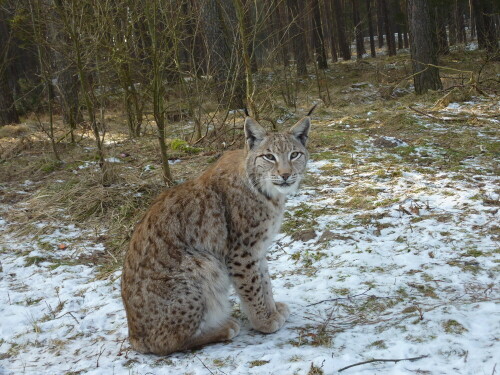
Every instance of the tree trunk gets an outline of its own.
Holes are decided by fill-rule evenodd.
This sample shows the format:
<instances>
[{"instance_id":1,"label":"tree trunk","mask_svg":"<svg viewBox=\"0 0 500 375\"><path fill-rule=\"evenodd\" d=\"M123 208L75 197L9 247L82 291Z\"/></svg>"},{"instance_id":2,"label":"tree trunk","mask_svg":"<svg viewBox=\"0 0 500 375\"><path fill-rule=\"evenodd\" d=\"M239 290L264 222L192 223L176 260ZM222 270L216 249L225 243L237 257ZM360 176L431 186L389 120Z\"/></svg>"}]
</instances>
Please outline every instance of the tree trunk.
<instances>
[{"instance_id":1,"label":"tree trunk","mask_svg":"<svg viewBox=\"0 0 500 375\"><path fill-rule=\"evenodd\" d=\"M0 6L0 126L1 126L13 123L19 123L19 117L14 104L14 100L12 90L8 82L8 77L12 75L11 73L12 67L11 63L10 48L11 36L8 24L7 15L5 11Z\"/></svg>"},{"instance_id":2,"label":"tree trunk","mask_svg":"<svg viewBox=\"0 0 500 375\"><path fill-rule=\"evenodd\" d=\"M434 18L436 25L436 29L438 45L438 54L441 55L441 54L446 55L450 53L449 48L447 36L446 25L446 20L444 12L444 8L440 6L437 6L434 8L435 12Z\"/></svg>"},{"instance_id":3,"label":"tree trunk","mask_svg":"<svg viewBox=\"0 0 500 375\"><path fill-rule=\"evenodd\" d=\"M377 24L378 40L378 44L379 48L382 48L384 44L384 19L383 14L382 3L380 0L376 0L377 16Z\"/></svg>"},{"instance_id":4,"label":"tree trunk","mask_svg":"<svg viewBox=\"0 0 500 375\"><path fill-rule=\"evenodd\" d=\"M494 53L498 53L498 40L496 36L496 32L497 26L495 20L495 16L492 3L488 0L471 0L476 27L479 49L485 49L489 52Z\"/></svg>"},{"instance_id":5,"label":"tree trunk","mask_svg":"<svg viewBox=\"0 0 500 375\"><path fill-rule=\"evenodd\" d=\"M253 68L250 53L252 53L253 49L248 29L249 22L247 21L249 9L245 7L241 0L232 0L235 7L238 23L240 42L241 40L241 51L240 51L245 69L246 87L246 100L247 108L249 107L254 117L258 120L258 110L253 96L254 94Z\"/></svg>"},{"instance_id":6,"label":"tree trunk","mask_svg":"<svg viewBox=\"0 0 500 375\"><path fill-rule=\"evenodd\" d=\"M476 36L476 19L474 15L473 14L473 9L472 0L469 0L470 7L469 7L471 11L469 15L469 22L470 38L472 41Z\"/></svg>"},{"instance_id":7,"label":"tree trunk","mask_svg":"<svg viewBox=\"0 0 500 375\"><path fill-rule=\"evenodd\" d=\"M403 49L403 37L401 29L401 25L400 24L396 24L397 40L397 45L398 45L397 49Z\"/></svg>"},{"instance_id":8,"label":"tree trunk","mask_svg":"<svg viewBox=\"0 0 500 375\"><path fill-rule=\"evenodd\" d=\"M455 2L454 14L455 12L455 18L457 33L457 41L460 43L465 43L466 41L466 32L465 28L464 11L461 1L457 0Z\"/></svg>"},{"instance_id":9,"label":"tree trunk","mask_svg":"<svg viewBox=\"0 0 500 375\"><path fill-rule=\"evenodd\" d=\"M332 59L333 63L338 61L338 55L337 46L338 42L336 36L336 24L331 1L324 1L326 11L325 12L328 20L327 25L330 37L330 46Z\"/></svg>"},{"instance_id":10,"label":"tree trunk","mask_svg":"<svg viewBox=\"0 0 500 375\"><path fill-rule=\"evenodd\" d=\"M433 29L433 25L431 21L429 5L427 0L407 0L407 7L410 36L410 48L414 78L415 93L419 94L423 94L429 89L435 90L442 89L442 84L439 75L439 69L428 64L437 65L437 44L436 35Z\"/></svg>"},{"instance_id":11,"label":"tree trunk","mask_svg":"<svg viewBox=\"0 0 500 375\"><path fill-rule=\"evenodd\" d=\"M375 43L374 38L374 34L372 16L372 1L370 0L366 0L367 8L367 13L368 25L370 41L370 47L371 55L372 57L376 57Z\"/></svg>"},{"instance_id":12,"label":"tree trunk","mask_svg":"<svg viewBox=\"0 0 500 375\"><path fill-rule=\"evenodd\" d=\"M289 44L287 28L288 26L288 19L286 9L281 1L275 5L273 13L273 24L274 32L277 36L276 44L276 48L279 48L281 59L284 66L288 68L289 62Z\"/></svg>"},{"instance_id":13,"label":"tree trunk","mask_svg":"<svg viewBox=\"0 0 500 375\"><path fill-rule=\"evenodd\" d=\"M455 11L455 3L452 7L451 12L447 18L448 18L449 41L449 45L452 46L456 44L457 42L457 23L455 17L456 12Z\"/></svg>"},{"instance_id":14,"label":"tree trunk","mask_svg":"<svg viewBox=\"0 0 500 375\"><path fill-rule=\"evenodd\" d=\"M50 57L55 70L53 74L53 83L58 93L64 124L68 125L70 132L71 142L75 143L74 132L77 124L84 120L79 108L79 85L78 76L74 64L65 56L63 51L67 51L70 47L71 43L67 33L61 29L61 25L57 22L59 18L56 11L51 13L47 33L47 37L53 47L50 51ZM50 2L50 5L57 9L57 4Z\"/></svg>"},{"instance_id":15,"label":"tree trunk","mask_svg":"<svg viewBox=\"0 0 500 375\"><path fill-rule=\"evenodd\" d=\"M307 75L307 68L306 64L307 58L307 44L305 34L302 25L300 21L303 13L298 1L299 0L287 0L287 5L291 16L290 31L293 47L298 76L303 76Z\"/></svg>"},{"instance_id":16,"label":"tree trunk","mask_svg":"<svg viewBox=\"0 0 500 375\"><path fill-rule=\"evenodd\" d=\"M234 69L231 65L231 43L224 31L223 19L226 15L221 13L221 7L218 0L200 0L200 13L202 26L206 40L207 55L209 56L208 67L217 85L217 93L219 100L227 103L230 107L241 108L244 106L244 98L245 94L244 81L239 73L234 71ZM228 83L234 83L235 86L231 91L227 86Z\"/></svg>"},{"instance_id":17,"label":"tree trunk","mask_svg":"<svg viewBox=\"0 0 500 375\"><path fill-rule=\"evenodd\" d=\"M396 46L394 34L394 28L392 19L391 15L391 11L387 4L387 0L379 0L381 4L382 10L382 14L384 18L385 32L386 32L388 52L389 56L392 56L396 55Z\"/></svg>"},{"instance_id":18,"label":"tree trunk","mask_svg":"<svg viewBox=\"0 0 500 375\"><path fill-rule=\"evenodd\" d=\"M358 0L352 0L353 18L355 33L357 59L362 59L363 55L366 51L364 47L364 42L363 37L360 17L358 7Z\"/></svg>"},{"instance_id":19,"label":"tree trunk","mask_svg":"<svg viewBox=\"0 0 500 375\"><path fill-rule=\"evenodd\" d=\"M336 19L338 40L339 44L340 54L344 60L351 60L351 54L348 41L346 36L344 19L345 19L341 0L333 0L333 6L335 14Z\"/></svg>"},{"instance_id":20,"label":"tree trunk","mask_svg":"<svg viewBox=\"0 0 500 375\"><path fill-rule=\"evenodd\" d=\"M19 123L19 117L15 108L12 93L7 81L7 76L4 68L0 68L0 126L15 123Z\"/></svg>"},{"instance_id":21,"label":"tree trunk","mask_svg":"<svg viewBox=\"0 0 500 375\"><path fill-rule=\"evenodd\" d=\"M313 38L316 56L316 59L319 69L326 69L328 68L324 37L321 20L321 16L319 0L312 0L312 4L313 12L312 16L313 30Z\"/></svg>"}]
</instances>

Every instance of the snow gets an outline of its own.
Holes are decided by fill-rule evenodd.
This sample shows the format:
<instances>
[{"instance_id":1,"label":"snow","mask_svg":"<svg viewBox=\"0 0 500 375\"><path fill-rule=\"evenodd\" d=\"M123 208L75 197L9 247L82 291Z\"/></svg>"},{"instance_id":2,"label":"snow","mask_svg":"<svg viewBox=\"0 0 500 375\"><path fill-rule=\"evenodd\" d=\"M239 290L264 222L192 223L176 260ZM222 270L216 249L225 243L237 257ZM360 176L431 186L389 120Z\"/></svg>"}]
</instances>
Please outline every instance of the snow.
<instances>
[{"instance_id":1,"label":"snow","mask_svg":"<svg viewBox=\"0 0 500 375\"><path fill-rule=\"evenodd\" d=\"M15 235L5 214L10 207L0 206L0 260L3 267L0 277L0 374L211 374L307 374L313 364L329 375L348 365L374 358L403 358L429 356L417 361L373 363L345 370L344 374L491 374L499 360L500 310L498 306L498 238L493 235L499 223L499 209L489 205L479 196L498 200L498 177L480 169L480 159L470 159L464 168L471 168L470 179L459 179L454 172L427 173L407 168L397 177L376 175L376 163L369 160L370 155L383 155L392 151L375 149L369 140L356 144L356 166L334 159L310 161L308 175L320 183L304 185L298 194L289 198L287 220L297 220L297 231L313 228L317 236L306 242L291 239L291 232L278 234L269 252L275 299L290 304L291 315L284 327L275 334L265 335L253 331L239 311L237 298L232 294L236 314L242 323L241 333L232 341L209 346L193 352L177 353L167 357L140 354L130 350L127 340L127 326L120 294L120 270L100 281L92 263L79 260L78 256L99 257L105 252L94 231L60 222L57 230L45 234ZM354 209L347 204L353 199L351 188L362 190L361 197L375 204L367 208ZM414 155L430 154L438 158L440 154L428 147L417 147ZM328 166L342 169L338 175L323 175ZM64 250L57 247L62 243L68 245Z\"/></svg>"}]
</instances>

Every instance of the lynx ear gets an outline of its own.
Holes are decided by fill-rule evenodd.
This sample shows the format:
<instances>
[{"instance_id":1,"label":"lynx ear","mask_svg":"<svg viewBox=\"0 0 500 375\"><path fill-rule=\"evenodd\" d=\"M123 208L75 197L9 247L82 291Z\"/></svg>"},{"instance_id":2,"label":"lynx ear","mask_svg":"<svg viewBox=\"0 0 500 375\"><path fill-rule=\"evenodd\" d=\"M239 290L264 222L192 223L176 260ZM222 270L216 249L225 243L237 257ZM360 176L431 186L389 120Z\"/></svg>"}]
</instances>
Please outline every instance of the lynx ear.
<instances>
[{"instance_id":1,"label":"lynx ear","mask_svg":"<svg viewBox=\"0 0 500 375\"><path fill-rule=\"evenodd\" d=\"M291 134L300 142L305 146L306 145L311 124L309 116L307 116L297 122L289 131L290 135Z\"/></svg>"},{"instance_id":2,"label":"lynx ear","mask_svg":"<svg viewBox=\"0 0 500 375\"><path fill-rule=\"evenodd\" d=\"M266 135L266 130L256 121L250 117L246 117L244 127L245 135L247 144L249 149L254 148L257 144L261 142Z\"/></svg>"}]
</instances>

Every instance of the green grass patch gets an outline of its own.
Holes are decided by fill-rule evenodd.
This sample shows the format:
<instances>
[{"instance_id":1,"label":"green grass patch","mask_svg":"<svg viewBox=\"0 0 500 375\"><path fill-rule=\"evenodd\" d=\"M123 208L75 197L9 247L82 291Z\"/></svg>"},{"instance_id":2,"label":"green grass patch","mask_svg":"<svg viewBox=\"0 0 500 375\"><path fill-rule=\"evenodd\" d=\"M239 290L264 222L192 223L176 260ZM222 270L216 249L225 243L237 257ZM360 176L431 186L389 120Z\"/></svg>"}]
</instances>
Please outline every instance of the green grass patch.
<instances>
[{"instance_id":1,"label":"green grass patch","mask_svg":"<svg viewBox=\"0 0 500 375\"><path fill-rule=\"evenodd\" d=\"M40 256L33 256L25 258L25 262L24 266L27 267L34 265L38 266L40 263L51 260L49 259L51 258Z\"/></svg>"}]
</instances>

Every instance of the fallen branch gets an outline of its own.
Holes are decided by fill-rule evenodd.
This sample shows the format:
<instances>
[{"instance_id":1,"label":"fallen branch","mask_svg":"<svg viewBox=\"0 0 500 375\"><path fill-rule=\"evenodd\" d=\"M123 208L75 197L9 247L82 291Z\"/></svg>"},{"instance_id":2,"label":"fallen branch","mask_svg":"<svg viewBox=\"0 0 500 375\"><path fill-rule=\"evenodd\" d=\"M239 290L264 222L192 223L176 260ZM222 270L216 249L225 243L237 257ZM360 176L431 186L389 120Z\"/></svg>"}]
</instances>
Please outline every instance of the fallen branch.
<instances>
[{"instance_id":1,"label":"fallen branch","mask_svg":"<svg viewBox=\"0 0 500 375\"><path fill-rule=\"evenodd\" d=\"M443 118L435 116L429 113L424 112L415 108L411 106L408 106L408 108L420 114L438 121L443 121L445 122L461 120L457 118L453 118L447 119L449 118Z\"/></svg>"},{"instance_id":2,"label":"fallen branch","mask_svg":"<svg viewBox=\"0 0 500 375\"><path fill-rule=\"evenodd\" d=\"M353 367L370 363L377 362L392 362L396 363L402 361L414 361L429 357L427 356L429 355L424 355L422 356L410 358L394 359L374 359L357 363L344 367L338 370L338 372L341 372L352 367Z\"/></svg>"}]
</instances>

